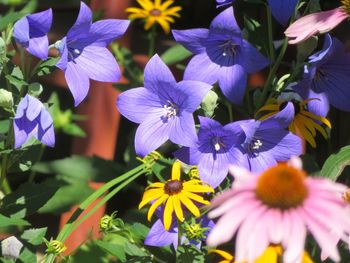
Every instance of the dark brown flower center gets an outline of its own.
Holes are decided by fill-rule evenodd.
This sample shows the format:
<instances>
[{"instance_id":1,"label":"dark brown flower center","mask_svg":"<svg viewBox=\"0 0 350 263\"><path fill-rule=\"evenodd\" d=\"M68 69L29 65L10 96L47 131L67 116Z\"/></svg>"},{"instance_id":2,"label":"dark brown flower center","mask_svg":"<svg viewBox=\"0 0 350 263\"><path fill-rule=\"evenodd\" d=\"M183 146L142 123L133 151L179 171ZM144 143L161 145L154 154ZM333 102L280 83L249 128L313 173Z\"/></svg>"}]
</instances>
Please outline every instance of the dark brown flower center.
<instances>
[{"instance_id":1,"label":"dark brown flower center","mask_svg":"<svg viewBox=\"0 0 350 263\"><path fill-rule=\"evenodd\" d=\"M272 208L286 209L293 208L300 206L308 195L308 190L305 184L305 179L306 175L304 171L291 167L286 164L278 164L278 165L267 170L259 177L256 188L256 195L263 203Z\"/></svg>"},{"instance_id":2,"label":"dark brown flower center","mask_svg":"<svg viewBox=\"0 0 350 263\"><path fill-rule=\"evenodd\" d=\"M169 181L165 184L164 189L165 193L169 195L173 195L179 193L183 189L183 185L181 181L177 180L172 180L170 181Z\"/></svg>"},{"instance_id":3,"label":"dark brown flower center","mask_svg":"<svg viewBox=\"0 0 350 263\"><path fill-rule=\"evenodd\" d=\"M149 13L151 14L149 15L156 16L160 16L161 14L161 10L157 9L152 9Z\"/></svg>"}]
</instances>

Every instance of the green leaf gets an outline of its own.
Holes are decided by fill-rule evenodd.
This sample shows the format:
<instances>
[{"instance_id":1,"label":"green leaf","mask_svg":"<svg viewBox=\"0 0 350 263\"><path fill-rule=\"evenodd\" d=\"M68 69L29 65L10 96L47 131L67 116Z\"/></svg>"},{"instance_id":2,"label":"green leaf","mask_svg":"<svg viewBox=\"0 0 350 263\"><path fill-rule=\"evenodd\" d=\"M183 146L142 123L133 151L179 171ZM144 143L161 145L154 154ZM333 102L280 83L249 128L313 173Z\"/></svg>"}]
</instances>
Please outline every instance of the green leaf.
<instances>
[{"instance_id":1,"label":"green leaf","mask_svg":"<svg viewBox=\"0 0 350 263\"><path fill-rule=\"evenodd\" d=\"M168 65L172 65L185 59L192 55L192 53L186 49L181 45L180 44L176 44L167 50L161 55L161 59Z\"/></svg>"},{"instance_id":2,"label":"green leaf","mask_svg":"<svg viewBox=\"0 0 350 263\"><path fill-rule=\"evenodd\" d=\"M0 227L17 226L26 226L31 225L28 222L22 219L12 217L10 218L5 216L1 214L0 215Z\"/></svg>"},{"instance_id":3,"label":"green leaf","mask_svg":"<svg viewBox=\"0 0 350 263\"><path fill-rule=\"evenodd\" d=\"M4 16L0 16L0 31L3 31L8 26L13 23L19 19L24 15L18 12L14 12L12 11L10 12Z\"/></svg>"},{"instance_id":4,"label":"green leaf","mask_svg":"<svg viewBox=\"0 0 350 263\"><path fill-rule=\"evenodd\" d=\"M86 137L86 132L82 129L77 124L73 123L69 123L63 127L63 132L69 135L79 137Z\"/></svg>"},{"instance_id":5,"label":"green leaf","mask_svg":"<svg viewBox=\"0 0 350 263\"><path fill-rule=\"evenodd\" d=\"M149 228L146 226L140 223L134 223L128 228L134 239L143 240L145 239L149 231Z\"/></svg>"},{"instance_id":6,"label":"green leaf","mask_svg":"<svg viewBox=\"0 0 350 263\"><path fill-rule=\"evenodd\" d=\"M26 230L21 236L21 238L25 240L29 243L33 245L37 246L43 243L45 235L47 231L47 227L43 227L45 228L32 229Z\"/></svg>"},{"instance_id":7,"label":"green leaf","mask_svg":"<svg viewBox=\"0 0 350 263\"><path fill-rule=\"evenodd\" d=\"M2 201L2 205L0 209L0 213L10 216L14 218L23 218L36 212L40 208L52 197L59 187L60 186L54 185L49 185L45 183L38 184L32 183L24 183L14 192L4 197Z\"/></svg>"},{"instance_id":8,"label":"green leaf","mask_svg":"<svg viewBox=\"0 0 350 263\"><path fill-rule=\"evenodd\" d=\"M26 263L30 263L37 262L36 251L35 247L29 244L27 244L23 249L18 260L16 262Z\"/></svg>"},{"instance_id":9,"label":"green leaf","mask_svg":"<svg viewBox=\"0 0 350 263\"><path fill-rule=\"evenodd\" d=\"M128 241L125 245L125 253L131 256L135 256L142 257L148 256L146 252L144 252L141 248L136 245L129 242Z\"/></svg>"},{"instance_id":10,"label":"green leaf","mask_svg":"<svg viewBox=\"0 0 350 263\"><path fill-rule=\"evenodd\" d=\"M38 76L42 76L47 75L54 71L56 69L55 65L56 65L60 58L61 57L50 57L49 59L41 63L34 73L33 74L33 75L37 74Z\"/></svg>"},{"instance_id":11,"label":"green leaf","mask_svg":"<svg viewBox=\"0 0 350 263\"><path fill-rule=\"evenodd\" d=\"M204 253L194 246L192 245L188 246L179 246L177 250L178 254L178 258L179 262L185 262L200 263L205 261L204 254Z\"/></svg>"},{"instance_id":12,"label":"green leaf","mask_svg":"<svg viewBox=\"0 0 350 263\"><path fill-rule=\"evenodd\" d=\"M19 92L21 90L23 86L27 86L28 84L23 79L23 74L19 67L15 66L17 67L14 67L12 73L11 71L11 75L6 75L6 79L13 85L16 87Z\"/></svg>"},{"instance_id":13,"label":"green leaf","mask_svg":"<svg viewBox=\"0 0 350 263\"><path fill-rule=\"evenodd\" d=\"M123 262L125 262L126 258L125 252L124 251L124 247L121 245L111 243L104 241L96 240L94 243L104 250L107 253L117 258Z\"/></svg>"},{"instance_id":14,"label":"green leaf","mask_svg":"<svg viewBox=\"0 0 350 263\"><path fill-rule=\"evenodd\" d=\"M346 146L342 148L341 148L339 152L335 154L332 154L325 162L320 172L320 176L328 178L334 181L338 180L337 179L341 174L346 166L350 165L350 146Z\"/></svg>"}]
</instances>

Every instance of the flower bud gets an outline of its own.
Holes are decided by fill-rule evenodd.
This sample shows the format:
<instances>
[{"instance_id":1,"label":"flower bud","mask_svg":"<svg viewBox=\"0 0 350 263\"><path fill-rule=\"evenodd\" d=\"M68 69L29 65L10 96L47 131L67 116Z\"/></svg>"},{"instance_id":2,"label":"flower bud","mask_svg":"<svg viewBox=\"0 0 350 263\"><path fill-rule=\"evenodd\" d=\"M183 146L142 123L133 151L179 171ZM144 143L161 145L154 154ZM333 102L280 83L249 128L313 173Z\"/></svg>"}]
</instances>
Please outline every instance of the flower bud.
<instances>
[{"instance_id":1,"label":"flower bud","mask_svg":"<svg viewBox=\"0 0 350 263\"><path fill-rule=\"evenodd\" d=\"M4 108L5 109L11 109L13 105L13 98L12 93L4 89L0 89L0 107Z\"/></svg>"}]
</instances>

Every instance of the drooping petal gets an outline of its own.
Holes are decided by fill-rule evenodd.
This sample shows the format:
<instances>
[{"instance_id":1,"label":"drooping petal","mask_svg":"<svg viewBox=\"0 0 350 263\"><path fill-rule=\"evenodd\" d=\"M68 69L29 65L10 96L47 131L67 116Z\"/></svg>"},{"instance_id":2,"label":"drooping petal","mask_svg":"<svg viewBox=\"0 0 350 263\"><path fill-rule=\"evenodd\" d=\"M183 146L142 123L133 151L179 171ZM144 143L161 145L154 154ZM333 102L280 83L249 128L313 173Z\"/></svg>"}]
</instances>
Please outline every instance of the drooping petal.
<instances>
[{"instance_id":1,"label":"drooping petal","mask_svg":"<svg viewBox=\"0 0 350 263\"><path fill-rule=\"evenodd\" d=\"M197 29L179 30L172 30L172 33L176 41L177 42L181 44L187 49L192 52L192 53L197 54L204 52L205 52L205 48L203 45L202 41L208 37L209 31L208 29L200 28L195 28Z\"/></svg>"},{"instance_id":2,"label":"drooping petal","mask_svg":"<svg viewBox=\"0 0 350 263\"><path fill-rule=\"evenodd\" d=\"M158 118L151 118L147 119L141 123L136 132L135 137L135 148L136 152L139 156L143 157L150 153L151 151L155 150L168 140L172 127L172 123L167 123L162 121L160 117Z\"/></svg>"},{"instance_id":3,"label":"drooping petal","mask_svg":"<svg viewBox=\"0 0 350 263\"><path fill-rule=\"evenodd\" d=\"M219 79L220 66L217 64L212 62L209 58L206 53L201 53L203 54L196 55L191 59L187 66L185 70L184 76L184 80L193 80L202 81L212 85L213 84Z\"/></svg>"},{"instance_id":4,"label":"drooping petal","mask_svg":"<svg viewBox=\"0 0 350 263\"><path fill-rule=\"evenodd\" d=\"M94 42L94 45L98 45L105 46L109 44L116 39L121 37L126 31L131 21L127 20L113 19L105 19L96 22L92 24L90 30L90 34L99 36L97 37L97 42Z\"/></svg>"},{"instance_id":5,"label":"drooping petal","mask_svg":"<svg viewBox=\"0 0 350 263\"><path fill-rule=\"evenodd\" d=\"M287 24L289 19L293 13L295 9L298 2L298 0L269 0L269 6L274 17L280 24L285 25Z\"/></svg>"},{"instance_id":6,"label":"drooping petal","mask_svg":"<svg viewBox=\"0 0 350 263\"><path fill-rule=\"evenodd\" d=\"M75 59L74 63L78 64L79 66L85 73L89 78L94 80L106 82L117 82L120 78L120 70L118 65L114 57L107 48L103 47L95 46L88 46L83 49L81 54Z\"/></svg>"},{"instance_id":7,"label":"drooping petal","mask_svg":"<svg viewBox=\"0 0 350 263\"><path fill-rule=\"evenodd\" d=\"M164 110L158 97L154 94L148 90L144 88L136 88L125 91L118 96L117 102L117 106L122 115L134 122L139 123L143 122L147 118L150 116L161 116L164 114Z\"/></svg>"},{"instance_id":8,"label":"drooping petal","mask_svg":"<svg viewBox=\"0 0 350 263\"><path fill-rule=\"evenodd\" d=\"M78 106L81 102L87 95L89 88L89 79L88 77L78 64L76 64L73 62L69 62L65 71L65 78L69 88L74 98L75 106Z\"/></svg>"},{"instance_id":9,"label":"drooping petal","mask_svg":"<svg viewBox=\"0 0 350 263\"><path fill-rule=\"evenodd\" d=\"M89 32L92 22L92 13L89 7L83 2L81 2L78 17L75 23L72 27L67 34L67 38L68 42L72 40L76 40L77 38L86 36Z\"/></svg>"},{"instance_id":10,"label":"drooping petal","mask_svg":"<svg viewBox=\"0 0 350 263\"><path fill-rule=\"evenodd\" d=\"M150 90L151 91L156 94L158 93L158 89L163 88L167 89L171 89L171 87L176 86L176 82L174 77L169 69L157 54L150 59L145 68L144 73L144 82L145 88Z\"/></svg>"},{"instance_id":11,"label":"drooping petal","mask_svg":"<svg viewBox=\"0 0 350 263\"><path fill-rule=\"evenodd\" d=\"M169 138L172 142L180 145L190 147L195 146L197 139L195 128L195 124L192 113L190 113L185 111L184 110L179 117L175 117L172 121L171 127L172 125L172 127L170 131Z\"/></svg>"},{"instance_id":12,"label":"drooping petal","mask_svg":"<svg viewBox=\"0 0 350 263\"><path fill-rule=\"evenodd\" d=\"M223 93L232 103L240 105L242 104L246 88L247 80L247 74L243 67L239 65L234 65L230 67L221 67L219 75L219 85Z\"/></svg>"}]
</instances>

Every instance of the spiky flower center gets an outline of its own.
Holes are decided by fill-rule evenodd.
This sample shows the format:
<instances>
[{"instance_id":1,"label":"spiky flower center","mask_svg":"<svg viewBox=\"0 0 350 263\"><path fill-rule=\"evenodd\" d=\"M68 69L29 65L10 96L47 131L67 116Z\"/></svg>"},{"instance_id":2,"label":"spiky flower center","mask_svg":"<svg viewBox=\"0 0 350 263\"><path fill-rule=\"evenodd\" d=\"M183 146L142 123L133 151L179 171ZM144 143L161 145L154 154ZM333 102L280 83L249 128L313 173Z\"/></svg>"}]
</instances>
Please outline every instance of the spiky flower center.
<instances>
[{"instance_id":1,"label":"spiky flower center","mask_svg":"<svg viewBox=\"0 0 350 263\"><path fill-rule=\"evenodd\" d=\"M181 181L177 180L169 180L164 186L164 192L169 195L172 195L177 194L182 191L183 187L183 185Z\"/></svg>"},{"instance_id":2,"label":"spiky flower center","mask_svg":"<svg viewBox=\"0 0 350 263\"><path fill-rule=\"evenodd\" d=\"M161 15L162 11L161 13L161 10L155 8L149 11L149 12L151 16L157 16L157 17Z\"/></svg>"},{"instance_id":3,"label":"spiky flower center","mask_svg":"<svg viewBox=\"0 0 350 263\"><path fill-rule=\"evenodd\" d=\"M164 120L167 121L167 120L176 117L178 113L178 106L174 103L170 101L167 101L167 104L163 105L164 113Z\"/></svg>"},{"instance_id":4,"label":"spiky flower center","mask_svg":"<svg viewBox=\"0 0 350 263\"><path fill-rule=\"evenodd\" d=\"M350 0L341 0L343 10L348 14L350 15Z\"/></svg>"},{"instance_id":5,"label":"spiky flower center","mask_svg":"<svg viewBox=\"0 0 350 263\"><path fill-rule=\"evenodd\" d=\"M274 208L278 208L284 210L300 206L308 195L308 190L305 184L305 179L306 175L304 171L291 167L286 164L278 164L278 165L267 170L258 178L258 180L255 192L258 199L259 199L265 204L269 207Z\"/></svg>"}]
</instances>

